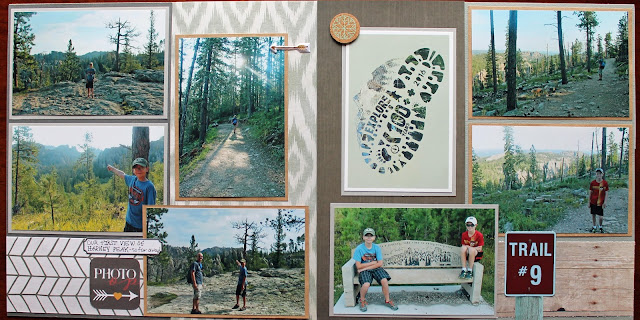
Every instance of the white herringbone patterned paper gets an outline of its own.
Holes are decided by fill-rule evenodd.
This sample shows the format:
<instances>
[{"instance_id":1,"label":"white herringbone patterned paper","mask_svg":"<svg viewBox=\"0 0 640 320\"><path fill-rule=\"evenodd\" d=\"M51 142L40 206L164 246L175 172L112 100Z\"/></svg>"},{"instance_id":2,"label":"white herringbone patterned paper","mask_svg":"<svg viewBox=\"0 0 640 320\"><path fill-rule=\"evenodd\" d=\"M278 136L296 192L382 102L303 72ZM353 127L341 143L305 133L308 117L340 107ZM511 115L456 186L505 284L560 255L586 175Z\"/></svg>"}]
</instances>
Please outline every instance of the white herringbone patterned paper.
<instances>
[{"instance_id":1,"label":"white herringbone patterned paper","mask_svg":"<svg viewBox=\"0 0 640 320\"><path fill-rule=\"evenodd\" d=\"M140 308L133 310L107 310L94 308L90 302L89 279L91 258L103 257L107 255L87 255L82 248L83 238L35 237L20 237L10 236L6 238L7 308L7 313L61 314L80 315L103 315L142 316L144 297L141 297ZM132 256L139 262L142 272L143 256ZM130 256L108 255L109 258L133 258Z\"/></svg>"}]
</instances>

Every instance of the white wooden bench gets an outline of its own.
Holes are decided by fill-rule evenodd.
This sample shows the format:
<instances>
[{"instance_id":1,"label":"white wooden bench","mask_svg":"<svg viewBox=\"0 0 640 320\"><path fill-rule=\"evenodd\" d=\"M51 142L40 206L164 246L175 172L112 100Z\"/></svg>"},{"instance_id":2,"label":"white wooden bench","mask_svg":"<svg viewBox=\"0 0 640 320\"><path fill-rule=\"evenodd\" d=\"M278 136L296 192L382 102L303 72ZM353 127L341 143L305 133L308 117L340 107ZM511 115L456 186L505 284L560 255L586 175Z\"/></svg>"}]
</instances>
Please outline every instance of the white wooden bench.
<instances>
[{"instance_id":1,"label":"white wooden bench","mask_svg":"<svg viewBox=\"0 0 640 320\"><path fill-rule=\"evenodd\" d=\"M389 274L391 278L389 285L440 285L461 284L462 288L469 294L470 301L474 304L480 303L482 282L484 267L478 262L473 263L473 279L460 279L459 276L462 266L459 247L428 241L404 240L379 244L383 255L383 267ZM342 272L345 302L345 307L352 307L356 305L356 298L360 289L355 261L351 259L341 267ZM377 284L376 280L372 281Z\"/></svg>"}]
</instances>

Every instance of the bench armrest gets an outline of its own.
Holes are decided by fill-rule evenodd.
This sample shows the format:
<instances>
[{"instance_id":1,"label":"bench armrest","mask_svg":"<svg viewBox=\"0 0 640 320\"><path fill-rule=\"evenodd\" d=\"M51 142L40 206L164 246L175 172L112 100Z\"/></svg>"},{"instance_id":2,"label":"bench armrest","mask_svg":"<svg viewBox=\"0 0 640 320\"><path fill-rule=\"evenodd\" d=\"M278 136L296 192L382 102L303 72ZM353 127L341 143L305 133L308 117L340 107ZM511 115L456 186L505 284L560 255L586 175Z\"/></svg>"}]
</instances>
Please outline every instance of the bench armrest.
<instances>
[{"instance_id":1,"label":"bench armrest","mask_svg":"<svg viewBox=\"0 0 640 320\"><path fill-rule=\"evenodd\" d=\"M342 281L344 293L344 301L346 307L351 307L355 306L356 302L356 297L359 290L357 285L354 285L353 280L357 273L355 264L355 260L350 259L341 267L342 273Z\"/></svg>"},{"instance_id":2,"label":"bench armrest","mask_svg":"<svg viewBox=\"0 0 640 320\"><path fill-rule=\"evenodd\" d=\"M347 284L351 284L353 283L353 279L357 274L357 272L355 264L355 260L351 259L350 259L341 267L342 273L343 283L346 287Z\"/></svg>"}]
</instances>

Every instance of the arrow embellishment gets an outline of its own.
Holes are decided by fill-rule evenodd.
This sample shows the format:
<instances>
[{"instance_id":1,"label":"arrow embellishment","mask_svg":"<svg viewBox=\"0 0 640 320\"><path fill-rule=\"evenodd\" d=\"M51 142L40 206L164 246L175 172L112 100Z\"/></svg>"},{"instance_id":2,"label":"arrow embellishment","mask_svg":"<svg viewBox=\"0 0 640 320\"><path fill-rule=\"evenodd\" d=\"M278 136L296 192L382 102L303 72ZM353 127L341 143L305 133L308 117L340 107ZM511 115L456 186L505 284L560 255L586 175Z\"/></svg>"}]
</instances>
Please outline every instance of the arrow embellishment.
<instances>
[{"instance_id":1,"label":"arrow embellishment","mask_svg":"<svg viewBox=\"0 0 640 320\"><path fill-rule=\"evenodd\" d=\"M283 51L298 51L301 53L310 53L310 44L308 43L302 43L295 46L281 46L273 45L270 47L270 51L275 54L278 50Z\"/></svg>"},{"instance_id":2,"label":"arrow embellishment","mask_svg":"<svg viewBox=\"0 0 640 320\"><path fill-rule=\"evenodd\" d=\"M120 300L122 297L129 298L129 302L130 301L138 297L139 296L129 290L129 294L123 294L119 292L115 292L112 294L107 293L105 290L93 290L95 295L97 295L92 299L95 301L104 301L106 298L111 297L115 298L116 300Z\"/></svg>"}]
</instances>

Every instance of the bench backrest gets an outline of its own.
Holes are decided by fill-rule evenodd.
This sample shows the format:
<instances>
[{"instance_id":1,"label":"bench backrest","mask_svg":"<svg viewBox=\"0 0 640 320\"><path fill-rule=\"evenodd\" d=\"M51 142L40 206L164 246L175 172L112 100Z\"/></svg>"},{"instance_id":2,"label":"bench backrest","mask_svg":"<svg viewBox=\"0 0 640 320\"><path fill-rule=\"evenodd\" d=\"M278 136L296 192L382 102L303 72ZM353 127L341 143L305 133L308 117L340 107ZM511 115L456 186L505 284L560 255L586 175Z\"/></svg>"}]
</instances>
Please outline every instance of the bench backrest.
<instances>
[{"instance_id":1,"label":"bench backrest","mask_svg":"<svg viewBox=\"0 0 640 320\"><path fill-rule=\"evenodd\" d=\"M396 267L405 268L420 268L429 267L433 268L454 267L459 268L462 266L460 254L460 247L430 241L408 240L397 241L382 243L378 243L381 249L384 259L384 268L392 268Z\"/></svg>"}]
</instances>

